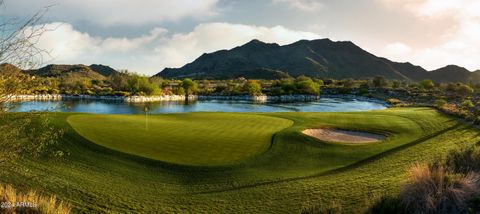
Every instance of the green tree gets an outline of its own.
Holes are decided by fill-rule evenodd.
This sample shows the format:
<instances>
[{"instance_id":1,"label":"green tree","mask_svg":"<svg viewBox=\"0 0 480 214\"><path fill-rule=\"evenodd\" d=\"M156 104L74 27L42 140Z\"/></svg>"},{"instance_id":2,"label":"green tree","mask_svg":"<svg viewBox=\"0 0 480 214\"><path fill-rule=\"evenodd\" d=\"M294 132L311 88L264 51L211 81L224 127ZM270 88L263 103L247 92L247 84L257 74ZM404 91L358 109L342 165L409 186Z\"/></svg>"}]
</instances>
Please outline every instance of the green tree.
<instances>
[{"instance_id":1,"label":"green tree","mask_svg":"<svg viewBox=\"0 0 480 214\"><path fill-rule=\"evenodd\" d=\"M374 87L381 88L387 87L388 85L388 80L383 76L376 76L375 78L374 76L373 83Z\"/></svg>"},{"instance_id":2,"label":"green tree","mask_svg":"<svg viewBox=\"0 0 480 214\"><path fill-rule=\"evenodd\" d=\"M185 95L185 89L183 87L179 87L176 91L176 94L179 95Z\"/></svg>"},{"instance_id":3,"label":"green tree","mask_svg":"<svg viewBox=\"0 0 480 214\"><path fill-rule=\"evenodd\" d=\"M420 83L421 87L427 90L429 90L433 89L435 85L434 84L432 80L426 79L427 80L422 80Z\"/></svg>"},{"instance_id":4,"label":"green tree","mask_svg":"<svg viewBox=\"0 0 480 214\"><path fill-rule=\"evenodd\" d=\"M159 86L151 83L149 79L149 78L135 74L132 74L128 79L128 88L130 92L134 94L145 95L157 95L161 94L161 91Z\"/></svg>"},{"instance_id":5,"label":"green tree","mask_svg":"<svg viewBox=\"0 0 480 214\"><path fill-rule=\"evenodd\" d=\"M128 85L127 84L128 91L132 93L133 94L138 94L140 91L140 83L141 79L139 75L134 74L130 76L129 77L127 81Z\"/></svg>"},{"instance_id":6,"label":"green tree","mask_svg":"<svg viewBox=\"0 0 480 214\"><path fill-rule=\"evenodd\" d=\"M71 73L61 78L60 83L60 87L63 89L64 93L71 94L84 94L92 88L92 81L90 78L82 76L79 75L74 73Z\"/></svg>"},{"instance_id":7,"label":"green tree","mask_svg":"<svg viewBox=\"0 0 480 214\"><path fill-rule=\"evenodd\" d=\"M147 95L161 95L161 90L159 86L150 82L147 80L142 80L140 86L140 91L146 94Z\"/></svg>"},{"instance_id":8,"label":"green tree","mask_svg":"<svg viewBox=\"0 0 480 214\"><path fill-rule=\"evenodd\" d=\"M197 92L198 88L198 84L191 79L187 78L185 78L182 82L182 87L184 90L184 94L187 95L191 95Z\"/></svg>"},{"instance_id":9,"label":"green tree","mask_svg":"<svg viewBox=\"0 0 480 214\"><path fill-rule=\"evenodd\" d=\"M120 73L115 73L109 76L107 80L107 81L111 86L113 90L118 91L128 91L128 81L129 75L128 73L124 73L118 72Z\"/></svg>"},{"instance_id":10,"label":"green tree","mask_svg":"<svg viewBox=\"0 0 480 214\"><path fill-rule=\"evenodd\" d=\"M319 95L320 93L320 88L319 84L315 82L310 78L301 76L302 77L297 78L295 82L295 86L297 90L296 93L301 94Z\"/></svg>"},{"instance_id":11,"label":"green tree","mask_svg":"<svg viewBox=\"0 0 480 214\"><path fill-rule=\"evenodd\" d=\"M252 80L248 80L244 85L243 89L244 91L245 92L252 96L257 96L262 95L262 87L258 81Z\"/></svg>"},{"instance_id":12,"label":"green tree","mask_svg":"<svg viewBox=\"0 0 480 214\"><path fill-rule=\"evenodd\" d=\"M161 77L157 77L155 76L150 78L149 79L150 83L151 83L159 87L161 87L162 86L164 81L163 80Z\"/></svg>"},{"instance_id":13,"label":"green tree","mask_svg":"<svg viewBox=\"0 0 480 214\"><path fill-rule=\"evenodd\" d=\"M462 84L460 85L456 88L456 92L460 95L465 97L471 95L474 91L475 90L468 85Z\"/></svg>"},{"instance_id":14,"label":"green tree","mask_svg":"<svg viewBox=\"0 0 480 214\"><path fill-rule=\"evenodd\" d=\"M292 80L281 80L283 81L279 84L282 86L280 86L283 92L290 95L297 93L297 88L295 84Z\"/></svg>"}]
</instances>

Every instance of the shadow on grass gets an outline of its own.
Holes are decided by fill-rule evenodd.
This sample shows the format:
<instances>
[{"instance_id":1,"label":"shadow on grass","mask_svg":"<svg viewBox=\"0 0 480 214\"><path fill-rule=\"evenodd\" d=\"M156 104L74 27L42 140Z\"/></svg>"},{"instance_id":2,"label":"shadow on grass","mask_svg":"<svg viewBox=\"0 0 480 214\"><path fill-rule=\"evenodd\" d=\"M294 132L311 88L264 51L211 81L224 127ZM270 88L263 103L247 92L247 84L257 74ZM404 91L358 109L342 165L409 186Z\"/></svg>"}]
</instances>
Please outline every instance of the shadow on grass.
<instances>
[{"instance_id":1,"label":"shadow on grass","mask_svg":"<svg viewBox=\"0 0 480 214\"><path fill-rule=\"evenodd\" d=\"M216 190L197 192L191 194L205 194L218 193L238 190L251 188L292 181L314 178L322 176L335 174L344 172L367 164L393 154L400 151L405 149L419 144L440 135L458 128L463 124L458 123L450 127L431 134L429 134L411 142L402 145L378 154L372 156L347 166L325 172L320 173L312 175L292 178L264 182L245 185L229 188Z\"/></svg>"}]
</instances>

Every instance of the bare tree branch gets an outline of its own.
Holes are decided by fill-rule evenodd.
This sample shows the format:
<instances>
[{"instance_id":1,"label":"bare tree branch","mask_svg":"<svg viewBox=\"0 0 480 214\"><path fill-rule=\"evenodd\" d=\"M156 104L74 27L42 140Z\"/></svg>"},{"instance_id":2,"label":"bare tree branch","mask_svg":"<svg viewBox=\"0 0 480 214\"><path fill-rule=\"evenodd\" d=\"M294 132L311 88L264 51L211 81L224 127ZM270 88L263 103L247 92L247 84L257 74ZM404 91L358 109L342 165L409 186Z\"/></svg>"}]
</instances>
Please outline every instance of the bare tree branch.
<instances>
[{"instance_id":1,"label":"bare tree branch","mask_svg":"<svg viewBox=\"0 0 480 214\"><path fill-rule=\"evenodd\" d=\"M28 77L17 72L15 72L15 67L4 65L7 63L26 69L35 67L43 62L43 56L49 54L48 51L42 49L37 46L40 39L43 34L48 31L45 23L42 23L42 19L49 10L51 6L47 6L39 10L35 13L33 15L22 18L13 18L3 17L0 21L0 65L2 65L0 68L0 113L3 112L8 111L11 106L11 99L25 86L25 82L28 81ZM4 0L0 0L0 7L5 7ZM0 8L1 10L6 8Z\"/></svg>"},{"instance_id":2,"label":"bare tree branch","mask_svg":"<svg viewBox=\"0 0 480 214\"><path fill-rule=\"evenodd\" d=\"M23 68L27 68L34 67L43 62L43 55L48 54L46 50L41 49L37 47L40 38L45 32L51 30L46 28L46 24L41 22L43 17L49 10L52 6L46 6L31 16L20 19L14 18L6 19L0 23L0 64L5 63L10 63ZM4 5L4 0L0 1L0 5Z\"/></svg>"}]
</instances>

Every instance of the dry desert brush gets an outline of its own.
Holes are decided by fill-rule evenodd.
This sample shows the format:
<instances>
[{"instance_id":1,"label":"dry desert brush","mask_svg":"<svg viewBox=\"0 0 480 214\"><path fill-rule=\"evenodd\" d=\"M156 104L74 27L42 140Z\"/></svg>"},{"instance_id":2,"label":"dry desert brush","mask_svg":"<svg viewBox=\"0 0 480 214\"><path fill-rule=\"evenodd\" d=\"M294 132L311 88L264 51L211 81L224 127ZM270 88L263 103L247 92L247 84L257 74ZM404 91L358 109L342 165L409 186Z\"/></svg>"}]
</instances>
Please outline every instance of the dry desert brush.
<instances>
[{"instance_id":1,"label":"dry desert brush","mask_svg":"<svg viewBox=\"0 0 480 214\"><path fill-rule=\"evenodd\" d=\"M407 207L411 211L415 213L458 213L465 212L468 207L468 203L480 194L479 183L479 176L474 172L470 172L466 174L455 173L449 170L447 170L445 166L440 164L424 165L416 164L410 171L410 179L402 188L400 195L400 199Z\"/></svg>"},{"instance_id":2,"label":"dry desert brush","mask_svg":"<svg viewBox=\"0 0 480 214\"><path fill-rule=\"evenodd\" d=\"M447 155L445 163L448 168L455 172L460 173L480 172L480 149L475 146L471 146L457 150L453 150Z\"/></svg>"},{"instance_id":3,"label":"dry desert brush","mask_svg":"<svg viewBox=\"0 0 480 214\"><path fill-rule=\"evenodd\" d=\"M7 213L11 214L20 213L31 213L54 214L65 214L70 213L71 208L69 204L62 202L58 201L55 196L43 196L31 191L26 194L23 194L18 192L10 186L6 186L0 185L0 201L1 205L0 209L0 213Z\"/></svg>"}]
</instances>

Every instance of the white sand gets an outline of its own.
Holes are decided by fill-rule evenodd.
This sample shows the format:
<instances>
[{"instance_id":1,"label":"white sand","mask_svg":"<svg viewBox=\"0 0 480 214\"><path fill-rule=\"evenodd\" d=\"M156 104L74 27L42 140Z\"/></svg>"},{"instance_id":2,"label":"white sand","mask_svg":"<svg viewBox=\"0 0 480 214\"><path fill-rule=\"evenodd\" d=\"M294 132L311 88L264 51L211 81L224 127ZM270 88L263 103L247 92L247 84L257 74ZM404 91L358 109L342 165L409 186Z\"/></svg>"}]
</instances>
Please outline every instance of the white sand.
<instances>
[{"instance_id":1,"label":"white sand","mask_svg":"<svg viewBox=\"0 0 480 214\"><path fill-rule=\"evenodd\" d=\"M351 131L340 130L334 129L308 129L303 131L304 134L311 136L323 141L335 142L350 143L372 143L382 141L386 136L381 135L363 132Z\"/></svg>"}]
</instances>

